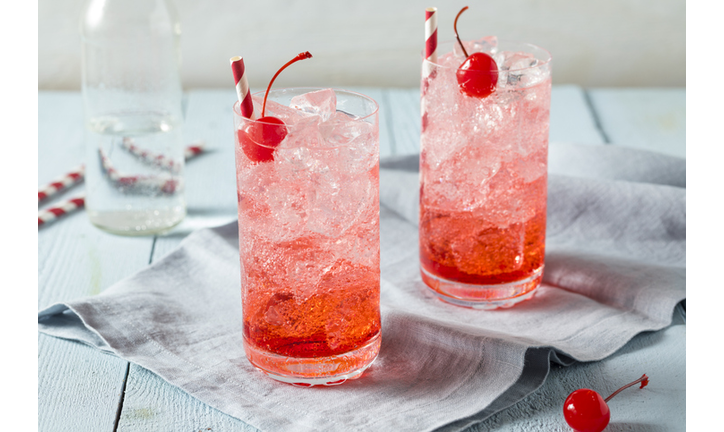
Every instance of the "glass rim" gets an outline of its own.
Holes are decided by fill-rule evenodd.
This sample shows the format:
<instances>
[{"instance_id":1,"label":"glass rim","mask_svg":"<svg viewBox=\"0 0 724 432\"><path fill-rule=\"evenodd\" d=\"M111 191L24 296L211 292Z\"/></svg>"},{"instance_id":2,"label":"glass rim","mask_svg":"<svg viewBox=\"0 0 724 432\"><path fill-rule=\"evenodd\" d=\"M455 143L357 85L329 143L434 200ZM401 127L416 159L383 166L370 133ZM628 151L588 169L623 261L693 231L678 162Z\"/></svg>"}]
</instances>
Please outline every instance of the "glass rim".
<instances>
[{"instance_id":1,"label":"glass rim","mask_svg":"<svg viewBox=\"0 0 724 432\"><path fill-rule=\"evenodd\" d=\"M372 102L374 108L372 112L364 116L360 116L354 119L355 121L360 120L365 120L373 116L379 112L379 104L375 100L368 96L358 92L332 87L285 87L283 88L273 89L268 92L270 96L275 92L294 90L308 90L303 93L320 90L331 89L336 93L341 92L364 99ZM254 123L275 125L277 123L261 122L257 119L250 119L243 116L240 110L240 103L237 99L233 105L232 110L234 114L244 119L245 122ZM263 96L266 90L262 90L250 94L253 96ZM287 128L294 129L295 125L286 125Z\"/></svg>"},{"instance_id":2,"label":"glass rim","mask_svg":"<svg viewBox=\"0 0 724 432\"><path fill-rule=\"evenodd\" d=\"M498 42L517 44L534 48L543 52L547 55L547 59L543 60L534 66L506 70L506 72L517 71L521 71L538 68L550 64L552 60L552 54L546 49L534 44L526 42L521 42L516 40L498 39ZM441 64L428 60L425 56L424 50L422 50L421 55L423 63L428 63L433 65L436 67L444 69L454 69L453 67L441 65ZM437 47L449 44L453 45L458 42L456 39L449 39L438 43ZM493 71L477 70L481 72L495 72ZM467 40L463 42L471 42L476 40Z\"/></svg>"},{"instance_id":3,"label":"glass rim","mask_svg":"<svg viewBox=\"0 0 724 432\"><path fill-rule=\"evenodd\" d=\"M275 89L270 90L270 97L273 92L279 92L291 90L302 91L301 95L310 91L315 91L327 89L332 89L336 94L339 92L366 100L373 104L373 108L372 112L364 116L357 117L352 120L357 121L365 121L373 116L378 114L380 106L373 98L358 92L342 89L330 87L287 87L283 88ZM257 119L250 119L243 116L240 111L240 103L237 99L233 105L233 113L243 122L249 125L254 124L261 124L279 126L277 123L261 122ZM286 147L289 148L306 148L312 150L328 150L344 148L349 146L349 142L340 145L330 146L322 146L316 147L300 146ZM304 126L295 124L289 125L284 124L288 131L293 131ZM278 148L255 142L258 146L271 149L278 149ZM254 92L252 95L263 95L267 90Z\"/></svg>"}]
</instances>

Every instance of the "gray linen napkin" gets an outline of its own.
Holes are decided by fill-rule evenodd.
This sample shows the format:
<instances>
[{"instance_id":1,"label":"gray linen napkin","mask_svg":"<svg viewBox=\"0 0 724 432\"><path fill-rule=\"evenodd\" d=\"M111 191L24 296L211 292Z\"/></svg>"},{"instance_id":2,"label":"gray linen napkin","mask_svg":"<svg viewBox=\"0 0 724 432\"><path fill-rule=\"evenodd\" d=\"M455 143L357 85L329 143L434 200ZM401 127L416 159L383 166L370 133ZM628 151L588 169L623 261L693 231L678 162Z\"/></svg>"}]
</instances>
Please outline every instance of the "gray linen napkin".
<instances>
[{"instance_id":1,"label":"gray linen napkin","mask_svg":"<svg viewBox=\"0 0 724 432\"><path fill-rule=\"evenodd\" d=\"M178 249L146 269L110 287L99 295L54 305L39 312L39 331L58 337L80 341L143 366L202 401L264 431L359 430L459 431L526 397L545 381L551 360L563 364L604 359L640 332L664 328L671 323L674 308L685 296L685 160L677 158L612 146L559 145L551 145L550 162L547 251L544 281L535 297L508 310L476 311L449 305L432 297L419 277L417 234L418 156L389 159L381 162L382 346L379 358L362 378L334 387L297 388L267 379L246 361L241 343L241 318L237 232L235 224L197 231L186 238Z\"/></svg>"}]
</instances>

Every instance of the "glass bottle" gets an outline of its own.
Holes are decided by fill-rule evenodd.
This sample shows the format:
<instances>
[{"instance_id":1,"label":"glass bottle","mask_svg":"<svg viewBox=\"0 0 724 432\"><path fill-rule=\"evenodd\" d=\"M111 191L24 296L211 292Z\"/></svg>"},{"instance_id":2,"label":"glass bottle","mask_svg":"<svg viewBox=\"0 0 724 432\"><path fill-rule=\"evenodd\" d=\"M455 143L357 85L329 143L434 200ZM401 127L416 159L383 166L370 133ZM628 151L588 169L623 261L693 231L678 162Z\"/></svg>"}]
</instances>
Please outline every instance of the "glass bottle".
<instances>
[{"instance_id":1,"label":"glass bottle","mask_svg":"<svg viewBox=\"0 0 724 432\"><path fill-rule=\"evenodd\" d=\"M86 211L92 223L105 231L123 235L147 235L165 231L178 224L186 215L183 174L184 170L182 91L180 75L179 22L171 0L89 0L81 19L82 59L82 90L85 114L86 176Z\"/></svg>"}]
</instances>

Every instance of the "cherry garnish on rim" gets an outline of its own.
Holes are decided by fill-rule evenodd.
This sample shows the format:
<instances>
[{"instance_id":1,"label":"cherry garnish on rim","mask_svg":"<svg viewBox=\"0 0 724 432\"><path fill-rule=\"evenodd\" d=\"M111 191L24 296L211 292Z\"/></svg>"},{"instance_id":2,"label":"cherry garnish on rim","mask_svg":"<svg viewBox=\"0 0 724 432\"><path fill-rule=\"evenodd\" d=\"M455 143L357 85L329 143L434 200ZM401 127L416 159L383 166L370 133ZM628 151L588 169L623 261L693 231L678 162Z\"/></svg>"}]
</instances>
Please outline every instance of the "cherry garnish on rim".
<instances>
[{"instance_id":1,"label":"cherry garnish on rim","mask_svg":"<svg viewBox=\"0 0 724 432\"><path fill-rule=\"evenodd\" d=\"M260 118L238 131L238 138L243 151L250 160L254 162L268 162L274 160L273 154L275 149L286 136L288 132L285 124L281 119L271 116L265 116L265 108L269 92L273 83L279 74L286 68L292 64L300 60L311 58L313 56L308 52L304 52L299 54L280 68L272 78L266 90L265 94Z\"/></svg>"},{"instance_id":2,"label":"cherry garnish on rim","mask_svg":"<svg viewBox=\"0 0 724 432\"><path fill-rule=\"evenodd\" d=\"M589 389L580 389L573 392L566 398L563 409L564 417L569 426L578 432L601 432L608 424L610 420L610 412L607 402L623 390L636 384L641 383L640 389L644 387L650 382L645 373L639 379L628 384L620 388L604 400L599 393Z\"/></svg>"},{"instance_id":3,"label":"cherry garnish on rim","mask_svg":"<svg viewBox=\"0 0 724 432\"><path fill-rule=\"evenodd\" d=\"M483 98L488 96L494 92L498 81L498 68L496 63L490 55L481 52L477 52L470 55L469 56L458 34L457 27L457 23L458 19L463 12L468 9L467 5L460 10L455 19L454 24L454 29L456 37L462 49L466 59L457 70L456 77L461 91L471 97Z\"/></svg>"}]
</instances>

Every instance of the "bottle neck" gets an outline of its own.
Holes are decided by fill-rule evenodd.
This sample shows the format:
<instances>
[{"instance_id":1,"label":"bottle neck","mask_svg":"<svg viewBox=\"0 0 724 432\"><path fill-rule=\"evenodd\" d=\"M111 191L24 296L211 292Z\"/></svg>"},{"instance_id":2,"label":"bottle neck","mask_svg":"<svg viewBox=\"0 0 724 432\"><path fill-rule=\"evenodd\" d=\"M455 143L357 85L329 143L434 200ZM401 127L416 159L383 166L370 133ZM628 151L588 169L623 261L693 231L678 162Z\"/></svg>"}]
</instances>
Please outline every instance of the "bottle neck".
<instances>
[{"instance_id":1,"label":"bottle neck","mask_svg":"<svg viewBox=\"0 0 724 432\"><path fill-rule=\"evenodd\" d=\"M172 0L91 0L81 16L80 27L81 36L85 40L95 40L109 38L131 37L141 35L148 37L172 37L178 39L181 33L180 24L176 10Z\"/></svg>"},{"instance_id":2,"label":"bottle neck","mask_svg":"<svg viewBox=\"0 0 724 432\"><path fill-rule=\"evenodd\" d=\"M126 112L145 111L154 112L180 119L182 94L180 71L179 24L174 10L168 0L92 0L86 9L81 21L82 49L82 87L87 118L101 116L116 116Z\"/></svg>"}]
</instances>

